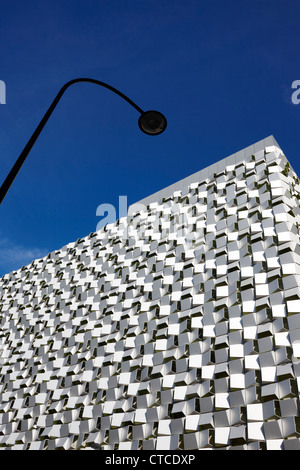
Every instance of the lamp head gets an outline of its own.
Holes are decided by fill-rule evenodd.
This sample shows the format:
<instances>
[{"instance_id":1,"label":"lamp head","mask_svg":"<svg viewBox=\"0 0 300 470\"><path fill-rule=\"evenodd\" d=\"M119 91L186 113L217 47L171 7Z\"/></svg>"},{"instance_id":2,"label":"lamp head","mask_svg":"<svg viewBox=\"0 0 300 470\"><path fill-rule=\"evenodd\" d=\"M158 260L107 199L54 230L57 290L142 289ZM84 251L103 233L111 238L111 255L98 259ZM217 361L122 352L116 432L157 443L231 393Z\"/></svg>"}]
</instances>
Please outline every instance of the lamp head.
<instances>
[{"instance_id":1,"label":"lamp head","mask_svg":"<svg viewBox=\"0 0 300 470\"><path fill-rule=\"evenodd\" d=\"M138 124L141 130L148 135L158 135L162 133L166 129L167 125L167 121L164 115L159 112L154 110L150 110L142 113L139 118Z\"/></svg>"}]
</instances>

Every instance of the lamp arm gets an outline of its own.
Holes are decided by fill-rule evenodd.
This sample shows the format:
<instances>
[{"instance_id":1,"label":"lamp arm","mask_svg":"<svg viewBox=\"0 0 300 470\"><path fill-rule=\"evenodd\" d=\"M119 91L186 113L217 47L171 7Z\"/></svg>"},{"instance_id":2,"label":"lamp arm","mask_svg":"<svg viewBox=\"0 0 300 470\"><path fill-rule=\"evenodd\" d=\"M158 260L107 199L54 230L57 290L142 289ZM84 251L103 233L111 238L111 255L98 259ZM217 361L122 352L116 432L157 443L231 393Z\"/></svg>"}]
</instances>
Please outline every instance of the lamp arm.
<instances>
[{"instance_id":1,"label":"lamp arm","mask_svg":"<svg viewBox=\"0 0 300 470\"><path fill-rule=\"evenodd\" d=\"M29 153L47 122L57 105L66 90L72 85L79 82L87 82L99 85L108 89L115 93L125 100L139 112L142 114L143 110L124 94L115 88L110 85L95 79L87 78L78 78L67 82L60 90L53 101L40 122L18 158L10 172L2 185L0 189L0 204L2 203L9 189L24 163Z\"/></svg>"}]
</instances>

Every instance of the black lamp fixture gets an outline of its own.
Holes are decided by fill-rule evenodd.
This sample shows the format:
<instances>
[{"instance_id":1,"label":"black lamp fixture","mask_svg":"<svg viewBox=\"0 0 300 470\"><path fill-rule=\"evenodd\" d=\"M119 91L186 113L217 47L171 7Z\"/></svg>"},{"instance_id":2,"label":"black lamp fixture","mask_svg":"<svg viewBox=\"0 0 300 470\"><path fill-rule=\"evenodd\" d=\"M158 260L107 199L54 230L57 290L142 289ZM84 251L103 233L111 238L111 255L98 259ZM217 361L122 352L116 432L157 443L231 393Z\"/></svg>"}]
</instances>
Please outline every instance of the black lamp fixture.
<instances>
[{"instance_id":1,"label":"black lamp fixture","mask_svg":"<svg viewBox=\"0 0 300 470\"><path fill-rule=\"evenodd\" d=\"M138 124L141 130L148 135L158 135L162 133L166 129L167 123L165 116L159 112L154 110L150 110L142 113L139 118Z\"/></svg>"},{"instance_id":2,"label":"black lamp fixture","mask_svg":"<svg viewBox=\"0 0 300 470\"><path fill-rule=\"evenodd\" d=\"M125 100L140 113L138 124L141 131L148 135L152 135L152 136L161 134L167 128L167 120L163 114L154 110L144 111L124 94L112 86L98 80L89 78L77 78L66 83L60 90L37 127L5 180L0 189L0 204L2 203L8 191L26 159L29 153L45 125L67 88L76 83L81 82L87 82L102 86L110 90L118 95Z\"/></svg>"}]
</instances>

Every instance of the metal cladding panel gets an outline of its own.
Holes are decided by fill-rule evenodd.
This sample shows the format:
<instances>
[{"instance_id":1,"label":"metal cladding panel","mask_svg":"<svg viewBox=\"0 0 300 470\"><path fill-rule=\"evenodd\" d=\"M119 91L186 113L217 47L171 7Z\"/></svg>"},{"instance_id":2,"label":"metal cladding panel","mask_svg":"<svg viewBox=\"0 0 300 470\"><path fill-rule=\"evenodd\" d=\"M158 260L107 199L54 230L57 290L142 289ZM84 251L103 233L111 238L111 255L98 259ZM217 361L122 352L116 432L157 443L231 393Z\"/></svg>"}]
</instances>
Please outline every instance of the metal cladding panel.
<instances>
[{"instance_id":1,"label":"metal cladding panel","mask_svg":"<svg viewBox=\"0 0 300 470\"><path fill-rule=\"evenodd\" d=\"M100 448L104 450L183 450L204 449L299 449L300 312L299 181L274 139L269 139L217 164L216 169L204 170L187 182L147 201L147 206L127 219L122 219L0 279L0 446L6 449L35 449L39 450Z\"/></svg>"}]
</instances>

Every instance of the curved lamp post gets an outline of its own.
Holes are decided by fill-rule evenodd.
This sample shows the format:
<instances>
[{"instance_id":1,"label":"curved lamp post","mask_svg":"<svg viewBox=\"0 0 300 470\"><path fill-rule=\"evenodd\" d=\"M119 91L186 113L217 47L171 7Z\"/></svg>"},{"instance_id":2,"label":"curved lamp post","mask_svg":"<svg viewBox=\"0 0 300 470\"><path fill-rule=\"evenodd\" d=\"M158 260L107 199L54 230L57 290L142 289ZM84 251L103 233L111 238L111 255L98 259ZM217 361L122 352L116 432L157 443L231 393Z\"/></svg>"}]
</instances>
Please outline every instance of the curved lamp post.
<instances>
[{"instance_id":1,"label":"curved lamp post","mask_svg":"<svg viewBox=\"0 0 300 470\"><path fill-rule=\"evenodd\" d=\"M148 135L159 135L166 129L167 123L165 116L156 110L144 111L124 94L115 88L103 82L89 78L77 78L79 79L74 79L66 83L60 90L32 135L10 172L0 189L0 204L2 203L9 189L25 161L29 153L45 125L67 88L76 83L81 82L87 82L102 86L110 90L118 95L125 100L140 113L138 124L141 130Z\"/></svg>"}]
</instances>

